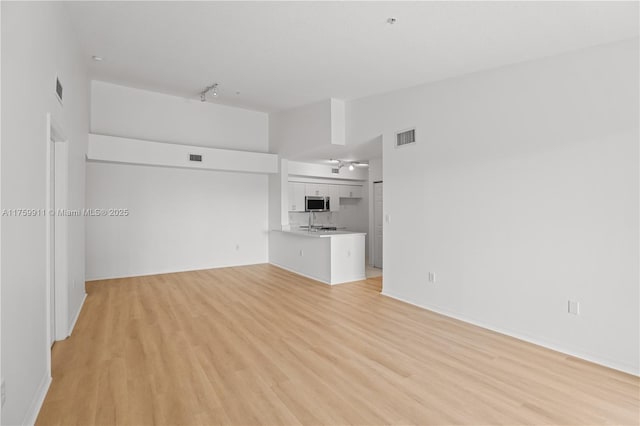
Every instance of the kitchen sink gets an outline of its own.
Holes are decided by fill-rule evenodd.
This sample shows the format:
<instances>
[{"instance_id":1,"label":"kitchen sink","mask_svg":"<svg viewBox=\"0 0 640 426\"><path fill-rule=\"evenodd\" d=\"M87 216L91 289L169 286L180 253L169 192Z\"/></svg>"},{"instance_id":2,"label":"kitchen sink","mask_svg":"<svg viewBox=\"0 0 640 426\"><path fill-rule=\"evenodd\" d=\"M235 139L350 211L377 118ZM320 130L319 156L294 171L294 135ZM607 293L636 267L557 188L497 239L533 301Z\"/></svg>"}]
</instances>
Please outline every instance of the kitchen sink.
<instances>
[{"instance_id":1,"label":"kitchen sink","mask_svg":"<svg viewBox=\"0 0 640 426\"><path fill-rule=\"evenodd\" d=\"M316 226L312 226L311 228L311 232L328 231L337 231L337 227L335 226L324 226L318 225ZM305 230L309 230L309 226L300 226L301 229Z\"/></svg>"}]
</instances>

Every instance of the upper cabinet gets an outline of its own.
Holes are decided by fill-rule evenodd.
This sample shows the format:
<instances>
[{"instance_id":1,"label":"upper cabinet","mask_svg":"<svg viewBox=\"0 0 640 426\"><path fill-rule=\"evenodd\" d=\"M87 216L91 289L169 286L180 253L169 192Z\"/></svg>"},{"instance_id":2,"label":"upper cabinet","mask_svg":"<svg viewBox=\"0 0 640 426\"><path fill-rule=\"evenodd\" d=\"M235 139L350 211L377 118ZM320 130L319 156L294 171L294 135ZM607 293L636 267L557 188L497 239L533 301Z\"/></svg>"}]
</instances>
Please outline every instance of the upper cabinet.
<instances>
[{"instance_id":1,"label":"upper cabinet","mask_svg":"<svg viewBox=\"0 0 640 426\"><path fill-rule=\"evenodd\" d=\"M328 189L330 185L324 184L305 184L305 195L308 196L329 196Z\"/></svg>"},{"instance_id":2,"label":"upper cabinet","mask_svg":"<svg viewBox=\"0 0 640 426\"><path fill-rule=\"evenodd\" d=\"M363 198L363 187L359 185L344 185L322 184L305 184L305 196L337 196L340 198Z\"/></svg>"},{"instance_id":3,"label":"upper cabinet","mask_svg":"<svg viewBox=\"0 0 640 426\"><path fill-rule=\"evenodd\" d=\"M289 206L289 211L300 212L305 212L305 184L296 182L288 182Z\"/></svg>"},{"instance_id":4,"label":"upper cabinet","mask_svg":"<svg viewBox=\"0 0 640 426\"><path fill-rule=\"evenodd\" d=\"M340 185L340 198L363 198L363 187L358 185Z\"/></svg>"},{"instance_id":5,"label":"upper cabinet","mask_svg":"<svg viewBox=\"0 0 640 426\"><path fill-rule=\"evenodd\" d=\"M291 212L305 212L305 196L311 196L330 197L330 211L335 212L340 211L340 198L353 198L355 199L363 197L363 186L359 185L330 184L294 182L288 182L288 210Z\"/></svg>"}]
</instances>

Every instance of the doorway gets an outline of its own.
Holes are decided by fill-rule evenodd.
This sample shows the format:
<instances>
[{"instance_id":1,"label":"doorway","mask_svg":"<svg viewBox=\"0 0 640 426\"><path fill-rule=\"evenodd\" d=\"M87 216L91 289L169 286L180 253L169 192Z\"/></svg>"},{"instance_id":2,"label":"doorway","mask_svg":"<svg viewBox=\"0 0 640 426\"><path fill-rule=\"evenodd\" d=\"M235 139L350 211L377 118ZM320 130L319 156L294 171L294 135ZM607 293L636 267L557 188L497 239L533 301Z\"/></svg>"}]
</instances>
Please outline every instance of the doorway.
<instances>
[{"instance_id":1,"label":"doorway","mask_svg":"<svg viewBox=\"0 0 640 426\"><path fill-rule=\"evenodd\" d=\"M374 218L373 247L374 252L373 255L373 266L382 269L383 267L383 192L383 182L381 181L374 182L373 195Z\"/></svg>"},{"instance_id":2,"label":"doorway","mask_svg":"<svg viewBox=\"0 0 640 426\"><path fill-rule=\"evenodd\" d=\"M46 185L47 200L46 217L46 232L47 280L46 284L47 306L47 346L52 346L55 341L68 337L67 326L67 252L67 220L65 214L60 212L67 209L68 165L68 144L61 127L51 115L47 114Z\"/></svg>"},{"instance_id":3,"label":"doorway","mask_svg":"<svg viewBox=\"0 0 640 426\"><path fill-rule=\"evenodd\" d=\"M50 325L49 330L49 345L52 346L55 341L56 334L55 329L55 257L55 216L51 216L55 209L55 140L49 139L49 150L48 197L47 216L48 242L47 246L48 252L48 270L49 304L50 313L49 316Z\"/></svg>"}]
</instances>

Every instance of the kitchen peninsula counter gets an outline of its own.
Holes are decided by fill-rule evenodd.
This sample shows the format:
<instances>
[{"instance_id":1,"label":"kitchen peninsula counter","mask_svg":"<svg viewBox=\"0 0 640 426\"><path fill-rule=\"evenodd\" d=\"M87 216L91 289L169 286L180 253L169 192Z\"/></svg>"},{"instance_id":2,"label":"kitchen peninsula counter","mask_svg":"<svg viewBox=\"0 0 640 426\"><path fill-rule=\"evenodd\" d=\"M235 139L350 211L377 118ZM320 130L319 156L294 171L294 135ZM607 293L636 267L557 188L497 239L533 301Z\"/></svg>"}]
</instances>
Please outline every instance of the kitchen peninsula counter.
<instances>
[{"instance_id":1,"label":"kitchen peninsula counter","mask_svg":"<svg viewBox=\"0 0 640 426\"><path fill-rule=\"evenodd\" d=\"M269 260L272 264L307 277L332 285L365 279L365 239L366 233L337 230L324 231L292 230L271 230L269 241Z\"/></svg>"}]
</instances>

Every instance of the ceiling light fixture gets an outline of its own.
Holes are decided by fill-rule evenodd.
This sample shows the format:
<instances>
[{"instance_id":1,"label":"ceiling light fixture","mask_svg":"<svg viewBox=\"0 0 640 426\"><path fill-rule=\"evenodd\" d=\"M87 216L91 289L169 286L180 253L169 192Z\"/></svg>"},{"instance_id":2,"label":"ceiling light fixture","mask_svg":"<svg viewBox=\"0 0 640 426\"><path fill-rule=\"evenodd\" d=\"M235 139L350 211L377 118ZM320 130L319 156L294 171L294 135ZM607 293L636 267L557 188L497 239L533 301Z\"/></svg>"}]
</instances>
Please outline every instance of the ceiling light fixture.
<instances>
[{"instance_id":1,"label":"ceiling light fixture","mask_svg":"<svg viewBox=\"0 0 640 426\"><path fill-rule=\"evenodd\" d=\"M352 171L357 167L369 167L369 165L368 161L354 161L344 160L330 159L326 161L331 164L337 164L338 170L339 170L344 167L346 167L351 171Z\"/></svg>"},{"instance_id":2,"label":"ceiling light fixture","mask_svg":"<svg viewBox=\"0 0 640 426\"><path fill-rule=\"evenodd\" d=\"M214 97L218 96L217 90L219 83L215 83L211 85L206 87L200 94L200 98L201 102L205 102L206 100L206 96L210 91Z\"/></svg>"}]
</instances>

